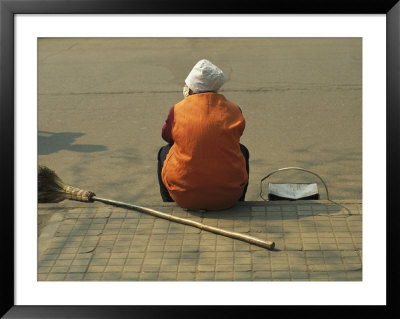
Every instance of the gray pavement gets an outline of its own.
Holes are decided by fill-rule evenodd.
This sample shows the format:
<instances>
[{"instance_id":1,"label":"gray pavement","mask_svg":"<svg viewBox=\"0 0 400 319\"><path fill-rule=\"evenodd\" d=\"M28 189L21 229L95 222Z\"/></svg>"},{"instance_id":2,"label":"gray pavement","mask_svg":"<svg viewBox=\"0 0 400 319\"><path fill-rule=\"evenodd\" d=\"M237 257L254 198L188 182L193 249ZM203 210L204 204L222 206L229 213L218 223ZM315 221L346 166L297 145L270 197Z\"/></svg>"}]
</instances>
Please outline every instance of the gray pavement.
<instances>
[{"instance_id":1,"label":"gray pavement","mask_svg":"<svg viewBox=\"0 0 400 319\"><path fill-rule=\"evenodd\" d=\"M239 203L231 209L217 212L196 212L184 210L173 203L154 204L148 207L170 214L200 222L204 224L250 235L265 240L275 241L276 248L272 251L240 241L211 233L193 227L175 223L146 214L99 203L87 204L68 201L57 204L39 204L39 217L48 216L48 222L39 230L38 245L38 281L362 281L362 206L359 200L344 200L334 203L324 200L314 201L265 201Z\"/></svg>"}]
</instances>

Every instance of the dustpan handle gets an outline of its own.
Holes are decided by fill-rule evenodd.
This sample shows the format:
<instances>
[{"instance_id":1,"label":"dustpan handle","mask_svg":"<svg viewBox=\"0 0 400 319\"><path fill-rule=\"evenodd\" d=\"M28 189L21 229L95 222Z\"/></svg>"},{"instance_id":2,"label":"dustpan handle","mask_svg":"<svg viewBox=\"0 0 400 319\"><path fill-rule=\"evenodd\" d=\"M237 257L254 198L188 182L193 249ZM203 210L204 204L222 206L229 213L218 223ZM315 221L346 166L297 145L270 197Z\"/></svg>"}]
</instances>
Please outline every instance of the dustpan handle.
<instances>
[{"instance_id":1,"label":"dustpan handle","mask_svg":"<svg viewBox=\"0 0 400 319\"><path fill-rule=\"evenodd\" d=\"M326 185L322 178L317 174L309 170L303 168L297 167L284 167L286 168L281 168L274 171L273 171L263 178L261 180L261 185L260 196L263 200L267 200L262 196L262 182L269 177L274 174L281 171L290 170L298 170L307 172L312 174L318 177L324 186L326 191L327 199L330 200L327 186Z\"/></svg>"}]
</instances>

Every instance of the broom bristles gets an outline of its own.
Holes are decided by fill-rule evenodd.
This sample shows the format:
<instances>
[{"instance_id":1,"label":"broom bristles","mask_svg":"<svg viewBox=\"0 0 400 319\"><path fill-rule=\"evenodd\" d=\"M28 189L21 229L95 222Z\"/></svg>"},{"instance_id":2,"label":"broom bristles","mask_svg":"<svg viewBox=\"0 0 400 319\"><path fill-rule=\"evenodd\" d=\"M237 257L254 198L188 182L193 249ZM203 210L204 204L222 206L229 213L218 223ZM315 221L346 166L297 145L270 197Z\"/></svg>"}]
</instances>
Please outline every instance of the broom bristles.
<instances>
[{"instance_id":1,"label":"broom bristles","mask_svg":"<svg viewBox=\"0 0 400 319\"><path fill-rule=\"evenodd\" d=\"M65 200L66 196L64 189L64 184L62 180L56 175L54 171L45 166L39 165L38 170L38 203L55 203Z\"/></svg>"},{"instance_id":2,"label":"broom bristles","mask_svg":"<svg viewBox=\"0 0 400 319\"><path fill-rule=\"evenodd\" d=\"M96 195L93 192L81 189L66 185L64 183L57 175L54 171L43 165L39 165L38 170L38 203L57 203L63 201L64 199L68 199L86 202L93 202L92 197Z\"/></svg>"}]
</instances>

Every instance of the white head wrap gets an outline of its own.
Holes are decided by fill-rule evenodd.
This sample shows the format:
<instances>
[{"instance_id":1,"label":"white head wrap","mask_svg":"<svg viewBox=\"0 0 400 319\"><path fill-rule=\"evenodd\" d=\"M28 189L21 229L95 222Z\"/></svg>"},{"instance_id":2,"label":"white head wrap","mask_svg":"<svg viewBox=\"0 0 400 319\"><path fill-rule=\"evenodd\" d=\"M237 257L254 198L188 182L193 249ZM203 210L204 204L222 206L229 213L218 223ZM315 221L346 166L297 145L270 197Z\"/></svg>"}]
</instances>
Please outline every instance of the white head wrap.
<instances>
[{"instance_id":1,"label":"white head wrap","mask_svg":"<svg viewBox=\"0 0 400 319\"><path fill-rule=\"evenodd\" d=\"M208 91L217 92L224 83L225 83L226 79L223 72L216 66L209 61L204 59L202 59L195 65L187 77L185 82L191 90L195 93L208 92Z\"/></svg>"}]
</instances>

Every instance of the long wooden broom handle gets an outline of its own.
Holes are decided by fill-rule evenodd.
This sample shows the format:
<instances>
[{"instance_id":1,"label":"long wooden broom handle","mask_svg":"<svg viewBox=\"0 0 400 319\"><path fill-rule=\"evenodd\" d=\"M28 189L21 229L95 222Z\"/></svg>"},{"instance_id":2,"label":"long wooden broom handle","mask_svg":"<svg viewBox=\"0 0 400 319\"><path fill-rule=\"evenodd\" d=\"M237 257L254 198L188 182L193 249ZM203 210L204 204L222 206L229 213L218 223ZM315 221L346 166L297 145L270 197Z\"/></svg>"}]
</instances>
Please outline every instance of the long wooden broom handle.
<instances>
[{"instance_id":1,"label":"long wooden broom handle","mask_svg":"<svg viewBox=\"0 0 400 319\"><path fill-rule=\"evenodd\" d=\"M92 196L91 199L93 201L97 201L116 206L126 208L132 209L175 222L191 226L214 233L218 234L235 239L236 239L258 246L271 250L273 250L275 246L275 243L270 241L264 241L257 238L239 233L224 230L216 227L208 226L198 222L186 219L181 218L167 214L148 208L143 207L136 205L116 201L108 199L100 198L96 196Z\"/></svg>"}]
</instances>

